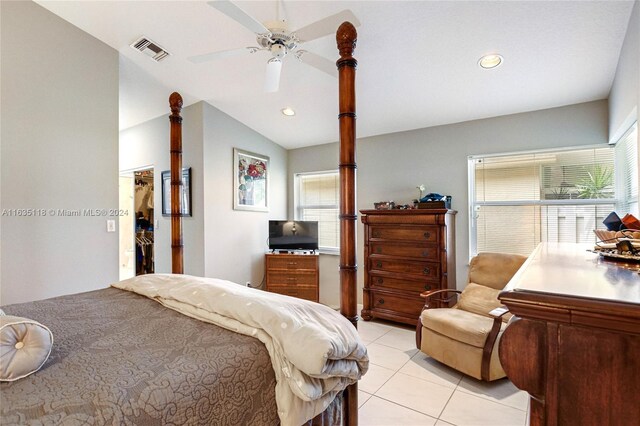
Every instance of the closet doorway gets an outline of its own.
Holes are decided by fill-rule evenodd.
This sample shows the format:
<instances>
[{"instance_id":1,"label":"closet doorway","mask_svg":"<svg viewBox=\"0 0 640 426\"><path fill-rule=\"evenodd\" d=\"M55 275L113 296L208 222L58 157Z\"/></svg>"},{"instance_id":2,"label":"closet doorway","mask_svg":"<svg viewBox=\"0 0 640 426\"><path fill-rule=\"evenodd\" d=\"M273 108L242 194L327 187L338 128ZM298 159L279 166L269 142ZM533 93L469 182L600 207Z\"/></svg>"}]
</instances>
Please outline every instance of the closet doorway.
<instances>
[{"instance_id":1,"label":"closet doorway","mask_svg":"<svg viewBox=\"0 0 640 426\"><path fill-rule=\"evenodd\" d=\"M120 248L119 252L120 280L139 275L155 272L154 239L154 225L155 221L154 206L154 168L145 168L138 170L121 172L119 181L120 197L120 209L128 211L128 215L119 217L119 230Z\"/></svg>"},{"instance_id":2,"label":"closet doorway","mask_svg":"<svg viewBox=\"0 0 640 426\"><path fill-rule=\"evenodd\" d=\"M135 213L134 217L135 235L135 275L142 275L154 272L154 173L153 169L134 171L134 201Z\"/></svg>"}]
</instances>

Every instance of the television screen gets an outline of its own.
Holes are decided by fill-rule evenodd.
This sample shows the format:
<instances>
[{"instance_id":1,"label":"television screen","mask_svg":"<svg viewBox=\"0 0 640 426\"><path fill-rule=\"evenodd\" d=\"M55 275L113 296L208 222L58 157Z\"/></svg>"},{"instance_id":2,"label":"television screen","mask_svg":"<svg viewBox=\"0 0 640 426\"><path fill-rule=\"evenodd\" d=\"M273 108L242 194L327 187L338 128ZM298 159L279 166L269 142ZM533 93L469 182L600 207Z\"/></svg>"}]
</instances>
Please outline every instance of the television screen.
<instances>
[{"instance_id":1,"label":"television screen","mask_svg":"<svg viewBox=\"0 0 640 426\"><path fill-rule=\"evenodd\" d=\"M269 250L318 250L318 221L279 221L269 220Z\"/></svg>"}]
</instances>

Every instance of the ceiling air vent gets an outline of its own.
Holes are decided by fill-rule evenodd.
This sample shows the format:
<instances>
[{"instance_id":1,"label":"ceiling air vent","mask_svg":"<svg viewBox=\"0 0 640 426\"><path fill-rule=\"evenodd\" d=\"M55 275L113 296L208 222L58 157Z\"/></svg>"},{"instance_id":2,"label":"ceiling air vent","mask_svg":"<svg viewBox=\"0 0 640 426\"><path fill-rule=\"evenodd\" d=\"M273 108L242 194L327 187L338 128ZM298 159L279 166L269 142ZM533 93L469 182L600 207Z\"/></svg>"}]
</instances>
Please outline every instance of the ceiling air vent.
<instances>
[{"instance_id":1,"label":"ceiling air vent","mask_svg":"<svg viewBox=\"0 0 640 426\"><path fill-rule=\"evenodd\" d=\"M143 37L138 40L129 46L141 52L150 57L157 62L159 62L171 54L146 37Z\"/></svg>"}]
</instances>

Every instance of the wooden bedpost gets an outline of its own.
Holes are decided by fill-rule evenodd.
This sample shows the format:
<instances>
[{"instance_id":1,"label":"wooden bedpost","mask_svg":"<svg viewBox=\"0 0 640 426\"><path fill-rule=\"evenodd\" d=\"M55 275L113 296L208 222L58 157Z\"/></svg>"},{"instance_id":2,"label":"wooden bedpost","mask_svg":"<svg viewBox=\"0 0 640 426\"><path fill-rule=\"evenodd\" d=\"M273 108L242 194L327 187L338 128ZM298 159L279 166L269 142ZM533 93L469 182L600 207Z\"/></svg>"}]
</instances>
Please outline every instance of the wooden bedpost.
<instances>
[{"instance_id":1,"label":"wooden bedpost","mask_svg":"<svg viewBox=\"0 0 640 426\"><path fill-rule=\"evenodd\" d=\"M343 22L337 31L336 38L340 58L336 63L339 73L339 116L340 151L339 158L340 188L340 270L341 300L340 311L357 329L357 271L356 248L356 227L357 223L356 206L356 161L355 138L356 134L355 81L355 73L357 62L352 55L356 45L357 35L355 27L349 22ZM349 426L356 426L358 422L357 382L346 389L344 395L344 404L345 424Z\"/></svg>"},{"instance_id":2,"label":"wooden bedpost","mask_svg":"<svg viewBox=\"0 0 640 426\"><path fill-rule=\"evenodd\" d=\"M183 99L179 93L175 92L170 95L169 102L171 110L170 121L170 162L171 184L171 236L172 258L172 273L177 274L184 274L183 259L182 218L181 216L182 206L182 201L181 197L183 184L182 177L182 118L180 115L183 103Z\"/></svg>"}]
</instances>

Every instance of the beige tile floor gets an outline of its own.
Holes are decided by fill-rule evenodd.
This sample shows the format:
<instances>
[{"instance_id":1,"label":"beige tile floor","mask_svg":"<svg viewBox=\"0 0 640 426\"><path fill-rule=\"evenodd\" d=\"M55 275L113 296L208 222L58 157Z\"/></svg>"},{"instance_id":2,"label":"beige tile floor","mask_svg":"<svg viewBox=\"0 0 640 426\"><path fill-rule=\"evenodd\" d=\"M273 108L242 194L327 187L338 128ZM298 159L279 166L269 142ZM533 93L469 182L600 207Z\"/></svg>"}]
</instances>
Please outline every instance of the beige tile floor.
<instances>
[{"instance_id":1,"label":"beige tile floor","mask_svg":"<svg viewBox=\"0 0 640 426\"><path fill-rule=\"evenodd\" d=\"M415 348L415 330L410 327L389 322L375 321L360 321L358 326L360 335L367 346L370 358L370 369L359 383L359 424L363 426L450 426L526 426L528 416L528 394L517 389L508 379L487 383L473 379L439 363Z\"/></svg>"}]
</instances>

